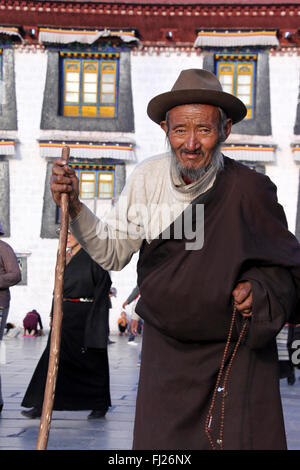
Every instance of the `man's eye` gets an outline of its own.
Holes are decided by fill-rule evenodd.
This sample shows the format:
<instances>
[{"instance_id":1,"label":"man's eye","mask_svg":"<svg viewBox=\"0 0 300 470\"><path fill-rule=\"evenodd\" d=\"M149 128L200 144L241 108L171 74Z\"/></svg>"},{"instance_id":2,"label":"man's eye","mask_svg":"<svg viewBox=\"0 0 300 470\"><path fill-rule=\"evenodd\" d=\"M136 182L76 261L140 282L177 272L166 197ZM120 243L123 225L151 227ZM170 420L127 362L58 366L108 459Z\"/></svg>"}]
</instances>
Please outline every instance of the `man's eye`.
<instances>
[{"instance_id":1,"label":"man's eye","mask_svg":"<svg viewBox=\"0 0 300 470\"><path fill-rule=\"evenodd\" d=\"M175 132L175 134L179 135L183 135L185 132L185 130L183 129L177 129L173 132Z\"/></svg>"},{"instance_id":2,"label":"man's eye","mask_svg":"<svg viewBox=\"0 0 300 470\"><path fill-rule=\"evenodd\" d=\"M204 134L208 134L210 131L210 129L204 128L200 128L198 131L199 133Z\"/></svg>"}]
</instances>

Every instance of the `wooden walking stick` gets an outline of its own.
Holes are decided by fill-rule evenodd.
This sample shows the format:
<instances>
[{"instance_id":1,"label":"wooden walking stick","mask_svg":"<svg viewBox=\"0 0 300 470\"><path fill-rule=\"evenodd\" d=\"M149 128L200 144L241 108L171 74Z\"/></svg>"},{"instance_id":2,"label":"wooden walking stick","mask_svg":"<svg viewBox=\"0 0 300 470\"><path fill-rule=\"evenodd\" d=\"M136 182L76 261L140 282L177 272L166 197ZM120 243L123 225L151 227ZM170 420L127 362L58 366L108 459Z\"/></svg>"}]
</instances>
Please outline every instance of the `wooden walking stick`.
<instances>
[{"instance_id":1,"label":"wooden walking stick","mask_svg":"<svg viewBox=\"0 0 300 470\"><path fill-rule=\"evenodd\" d=\"M69 217L68 213L69 205L69 195L64 192L61 196L61 214L60 229L55 276L53 308L52 330L51 334L49 362L43 405L38 438L36 446L36 450L45 450L47 446L53 407L59 359L61 334L61 329L63 310L63 291L64 275L66 260L66 250L68 231L68 225ZM69 147L62 148L62 158L66 161L68 161L70 151Z\"/></svg>"}]
</instances>

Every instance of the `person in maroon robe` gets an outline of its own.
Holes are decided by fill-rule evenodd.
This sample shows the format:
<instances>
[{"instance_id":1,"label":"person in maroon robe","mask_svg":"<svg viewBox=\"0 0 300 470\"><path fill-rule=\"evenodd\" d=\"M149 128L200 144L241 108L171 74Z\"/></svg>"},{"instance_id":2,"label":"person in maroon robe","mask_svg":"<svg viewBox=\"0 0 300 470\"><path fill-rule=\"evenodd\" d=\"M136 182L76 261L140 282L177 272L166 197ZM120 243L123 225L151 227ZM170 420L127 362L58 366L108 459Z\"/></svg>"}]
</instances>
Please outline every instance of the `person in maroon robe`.
<instances>
[{"instance_id":1,"label":"person in maroon robe","mask_svg":"<svg viewBox=\"0 0 300 470\"><path fill-rule=\"evenodd\" d=\"M277 200L275 185L268 178L223 155L220 150L222 143L230 135L232 125L246 117L246 108L239 99L224 92L215 75L203 70L183 70L171 90L150 100L147 110L149 117L165 131L171 148L170 155L148 160L137 166L123 192L129 200L128 205L118 216L123 226L135 224L129 211L132 202L150 207L153 202L162 204L171 201L171 193L190 201L179 216L156 237L150 238L147 223L137 214L141 236L140 241L130 237L120 240L112 230L108 217L105 222L91 216L78 198L78 182L73 171L61 159L54 165L51 186L54 201L59 205L61 192L69 193L72 232L93 257L106 268L119 269L128 262L133 251L141 250L137 268L140 299L135 310L144 321L143 348L135 420L133 450L186 449L286 449L286 441L279 385L276 335L286 322L299 323L300 273L300 247L296 238L288 229L283 209ZM185 218L189 221L195 237L194 244L185 230ZM199 206L204 207L204 216L200 224L197 214ZM156 175L157 166L164 169L164 174Z\"/></svg>"}]
</instances>

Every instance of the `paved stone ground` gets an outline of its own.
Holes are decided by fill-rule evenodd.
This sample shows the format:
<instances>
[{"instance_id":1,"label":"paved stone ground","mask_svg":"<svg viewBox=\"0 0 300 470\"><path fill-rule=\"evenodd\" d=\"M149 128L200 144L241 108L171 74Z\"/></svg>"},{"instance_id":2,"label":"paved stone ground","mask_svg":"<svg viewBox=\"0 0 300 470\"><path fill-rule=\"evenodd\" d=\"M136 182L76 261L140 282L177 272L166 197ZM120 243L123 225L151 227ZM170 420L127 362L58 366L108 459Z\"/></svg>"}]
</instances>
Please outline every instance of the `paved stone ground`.
<instances>
[{"instance_id":1,"label":"paved stone ground","mask_svg":"<svg viewBox=\"0 0 300 470\"><path fill-rule=\"evenodd\" d=\"M47 450L74 450L131 449L133 425L139 369L138 365L139 345L132 346L128 344L128 337L111 336L115 343L108 346L109 356L112 406L104 419L96 420L86 420L89 411L53 411ZM0 450L31 450L35 449L40 423L39 419L31 420L21 415L21 402L36 365L46 345L47 337L31 338L20 336L16 338L4 340L6 347L6 364L1 365L2 390L4 401L4 405L0 420ZM141 338L136 338L137 343Z\"/></svg>"},{"instance_id":2,"label":"paved stone ground","mask_svg":"<svg viewBox=\"0 0 300 470\"><path fill-rule=\"evenodd\" d=\"M285 425L289 450L300 450L300 371L297 369L295 373L296 375L296 380L295 385L291 386L287 384L286 379L281 379L281 395L283 406Z\"/></svg>"},{"instance_id":3,"label":"paved stone ground","mask_svg":"<svg viewBox=\"0 0 300 470\"><path fill-rule=\"evenodd\" d=\"M91 420L86 419L88 412L84 411L75 412L53 411L51 427L47 450L130 450L132 443L132 434L139 369L138 364L139 346L129 345L126 337L111 336L114 344L109 345L109 352L112 406L105 419ZM45 346L47 340L46 336L39 338L24 338L20 336L16 338L4 340L6 347L6 364L1 364L2 389L4 400L4 406L0 420L0 450L31 450L35 449L40 420L30 420L22 416L20 404L37 362ZM288 444L289 450L300 450L300 371L296 371L297 380L294 386L289 386L285 379L281 380L281 389Z\"/></svg>"}]
</instances>

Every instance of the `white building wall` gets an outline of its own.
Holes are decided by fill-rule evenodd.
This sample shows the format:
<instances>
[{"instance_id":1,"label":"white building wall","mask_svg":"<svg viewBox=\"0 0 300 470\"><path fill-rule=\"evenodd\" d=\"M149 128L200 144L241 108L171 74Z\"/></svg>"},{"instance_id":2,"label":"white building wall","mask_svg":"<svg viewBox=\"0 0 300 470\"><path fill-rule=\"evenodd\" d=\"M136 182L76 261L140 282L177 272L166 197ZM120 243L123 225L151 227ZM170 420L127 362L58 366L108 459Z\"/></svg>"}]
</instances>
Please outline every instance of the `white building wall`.
<instances>
[{"instance_id":1,"label":"white building wall","mask_svg":"<svg viewBox=\"0 0 300 470\"><path fill-rule=\"evenodd\" d=\"M294 233L295 229L298 195L299 173L299 164L295 163L291 149L291 145L294 141L294 136L293 131L295 123L299 92L300 74L300 57L295 54L287 55L278 54L270 57L269 65L270 67L270 90L273 143L277 145L276 156L276 162L273 164L266 165L266 173L277 186L278 192L278 199L283 206L286 213L289 229Z\"/></svg>"},{"instance_id":2,"label":"white building wall","mask_svg":"<svg viewBox=\"0 0 300 470\"><path fill-rule=\"evenodd\" d=\"M16 95L17 101L18 124L16 157L10 160L11 216L11 238L5 239L17 253L28 252L28 285L11 287L12 296L9 320L21 326L25 313L35 307L40 313L46 329L47 328L54 284L54 274L58 241L40 238L46 163L39 153L38 140L40 136L40 125L47 64L47 52L19 49L15 50ZM266 165L266 172L278 187L278 196L285 209L291 232L295 228L298 188L298 167L293 160L290 145L293 141L293 132L299 88L299 57L275 55L270 57L270 80L272 123L273 136L263 139L264 143L277 144L276 162ZM137 52L131 55L133 101L135 124L136 155L138 162L166 150L165 136L160 127L149 119L146 112L148 102L156 95L170 90L182 69L202 67L203 57L195 53L187 54L175 52L155 54ZM112 333L117 332L117 319L122 309L122 304L136 284L136 264L138 257L136 253L129 265L120 272L111 272L112 281L118 292L117 298L112 299L113 308L110 313L110 328ZM127 177L131 172L135 165L127 165Z\"/></svg>"},{"instance_id":3,"label":"white building wall","mask_svg":"<svg viewBox=\"0 0 300 470\"><path fill-rule=\"evenodd\" d=\"M57 244L55 240L40 239L45 177L46 173L46 161L40 157L38 142L40 130L40 123L46 74L47 60L47 54L40 51L33 52L30 48L15 49L15 75L18 125L17 137L16 154L10 161L10 194L11 236L7 241L17 253L29 253L28 260L28 282L26 286L17 285L11 288L11 300L9 320L21 326L25 314L34 308L40 312L45 328L49 326L49 317L54 281L54 268L56 260L56 250Z\"/></svg>"}]
</instances>

